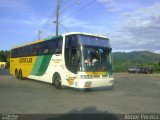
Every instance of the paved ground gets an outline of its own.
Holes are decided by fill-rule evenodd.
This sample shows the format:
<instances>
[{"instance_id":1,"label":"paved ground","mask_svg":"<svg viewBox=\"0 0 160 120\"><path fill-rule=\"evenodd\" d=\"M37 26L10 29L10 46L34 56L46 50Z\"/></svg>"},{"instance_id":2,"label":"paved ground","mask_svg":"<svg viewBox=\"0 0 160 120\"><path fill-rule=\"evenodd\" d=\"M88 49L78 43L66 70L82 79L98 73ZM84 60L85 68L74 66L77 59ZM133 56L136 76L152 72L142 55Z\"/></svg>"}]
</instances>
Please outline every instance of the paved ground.
<instances>
[{"instance_id":1,"label":"paved ground","mask_svg":"<svg viewBox=\"0 0 160 120\"><path fill-rule=\"evenodd\" d=\"M104 88L102 89L97 89L87 92L80 91L72 89L57 90L53 86L49 84L45 84L41 82L37 82L29 80L17 80L12 76L8 75L8 70L0 70L0 113L17 113L15 114L22 113L55 113L53 114L60 113L160 113L160 74L153 74L149 75L145 74L136 74L120 73L114 75L115 79L115 88L112 90L108 90Z\"/></svg>"}]
</instances>

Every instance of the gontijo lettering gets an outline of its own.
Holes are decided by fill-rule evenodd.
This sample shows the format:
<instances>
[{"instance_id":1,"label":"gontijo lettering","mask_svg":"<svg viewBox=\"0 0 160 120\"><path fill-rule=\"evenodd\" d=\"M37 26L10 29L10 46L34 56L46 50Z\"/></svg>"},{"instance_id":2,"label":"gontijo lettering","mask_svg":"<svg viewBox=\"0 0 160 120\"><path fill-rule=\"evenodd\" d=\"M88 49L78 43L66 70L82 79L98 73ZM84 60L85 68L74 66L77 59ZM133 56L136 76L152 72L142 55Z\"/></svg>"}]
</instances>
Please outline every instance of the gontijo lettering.
<instances>
[{"instance_id":1,"label":"gontijo lettering","mask_svg":"<svg viewBox=\"0 0 160 120\"><path fill-rule=\"evenodd\" d=\"M19 63L32 63L32 58L26 58L28 57L24 58L19 58Z\"/></svg>"}]
</instances>

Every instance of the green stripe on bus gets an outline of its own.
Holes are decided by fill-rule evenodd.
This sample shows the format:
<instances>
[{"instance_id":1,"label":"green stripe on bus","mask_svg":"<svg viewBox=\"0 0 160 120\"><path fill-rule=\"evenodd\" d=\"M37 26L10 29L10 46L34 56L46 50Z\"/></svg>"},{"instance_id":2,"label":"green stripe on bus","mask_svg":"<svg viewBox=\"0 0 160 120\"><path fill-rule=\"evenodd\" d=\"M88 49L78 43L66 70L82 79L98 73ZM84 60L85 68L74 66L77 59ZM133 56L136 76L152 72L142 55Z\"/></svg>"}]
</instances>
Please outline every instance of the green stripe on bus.
<instances>
[{"instance_id":1,"label":"green stripe on bus","mask_svg":"<svg viewBox=\"0 0 160 120\"><path fill-rule=\"evenodd\" d=\"M42 76L46 71L49 65L50 61L52 57L52 55L45 55L40 66L37 74L35 75L40 76Z\"/></svg>"},{"instance_id":2,"label":"green stripe on bus","mask_svg":"<svg viewBox=\"0 0 160 120\"><path fill-rule=\"evenodd\" d=\"M44 57L45 56L37 56L35 63L32 70L31 75L36 75L41 65L42 61Z\"/></svg>"},{"instance_id":3,"label":"green stripe on bus","mask_svg":"<svg viewBox=\"0 0 160 120\"><path fill-rule=\"evenodd\" d=\"M40 76L41 76L45 73L47 69L49 64L52 57L52 55L45 55L41 56L37 56L34 66L32 70L31 75Z\"/></svg>"}]
</instances>

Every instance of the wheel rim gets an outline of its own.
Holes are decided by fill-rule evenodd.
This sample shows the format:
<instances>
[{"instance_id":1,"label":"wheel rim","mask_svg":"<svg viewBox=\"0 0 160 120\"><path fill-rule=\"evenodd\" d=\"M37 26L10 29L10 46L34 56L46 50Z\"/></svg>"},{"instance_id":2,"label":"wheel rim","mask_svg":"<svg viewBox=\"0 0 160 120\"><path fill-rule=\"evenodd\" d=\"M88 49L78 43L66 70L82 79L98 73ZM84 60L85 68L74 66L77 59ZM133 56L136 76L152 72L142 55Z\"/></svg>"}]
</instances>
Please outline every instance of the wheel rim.
<instances>
[{"instance_id":1,"label":"wheel rim","mask_svg":"<svg viewBox=\"0 0 160 120\"><path fill-rule=\"evenodd\" d=\"M17 71L15 72L16 78L18 78L18 72Z\"/></svg>"},{"instance_id":2,"label":"wheel rim","mask_svg":"<svg viewBox=\"0 0 160 120\"><path fill-rule=\"evenodd\" d=\"M56 80L55 83L57 87L60 87L61 83L59 80Z\"/></svg>"},{"instance_id":3,"label":"wheel rim","mask_svg":"<svg viewBox=\"0 0 160 120\"><path fill-rule=\"evenodd\" d=\"M19 74L19 78L22 79L22 72L20 70Z\"/></svg>"},{"instance_id":4,"label":"wheel rim","mask_svg":"<svg viewBox=\"0 0 160 120\"><path fill-rule=\"evenodd\" d=\"M19 77L22 78L22 74L20 72Z\"/></svg>"},{"instance_id":5,"label":"wheel rim","mask_svg":"<svg viewBox=\"0 0 160 120\"><path fill-rule=\"evenodd\" d=\"M55 87L59 89L60 89L61 85L61 82L59 77L56 77L55 82Z\"/></svg>"}]
</instances>

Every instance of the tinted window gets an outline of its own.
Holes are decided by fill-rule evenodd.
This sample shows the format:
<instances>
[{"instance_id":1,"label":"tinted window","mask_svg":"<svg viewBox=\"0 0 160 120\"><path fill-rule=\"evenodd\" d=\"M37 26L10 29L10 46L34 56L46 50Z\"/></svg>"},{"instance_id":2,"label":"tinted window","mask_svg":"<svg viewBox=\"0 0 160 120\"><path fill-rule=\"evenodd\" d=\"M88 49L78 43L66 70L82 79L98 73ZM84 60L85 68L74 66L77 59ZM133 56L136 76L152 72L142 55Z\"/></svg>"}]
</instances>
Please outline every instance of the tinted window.
<instances>
[{"instance_id":1,"label":"tinted window","mask_svg":"<svg viewBox=\"0 0 160 120\"><path fill-rule=\"evenodd\" d=\"M76 47L77 47L78 40L77 39L77 35L68 35L70 36L66 36L66 41L65 48Z\"/></svg>"},{"instance_id":2,"label":"tinted window","mask_svg":"<svg viewBox=\"0 0 160 120\"><path fill-rule=\"evenodd\" d=\"M104 38L91 36L81 35L78 36L79 42L79 44L88 45L95 46L106 47L110 48L109 40Z\"/></svg>"},{"instance_id":3,"label":"tinted window","mask_svg":"<svg viewBox=\"0 0 160 120\"><path fill-rule=\"evenodd\" d=\"M78 44L77 40L78 42L77 35L68 35L70 36L66 36L65 47L65 63L68 70L74 73L77 73L78 64L77 57L77 50Z\"/></svg>"},{"instance_id":4,"label":"tinted window","mask_svg":"<svg viewBox=\"0 0 160 120\"><path fill-rule=\"evenodd\" d=\"M23 47L12 49L11 53L11 57L18 57L33 56L38 55L51 54L58 53L62 53L62 37L60 38L56 38L51 40L43 41L45 42L40 42L35 44L29 45Z\"/></svg>"}]
</instances>

